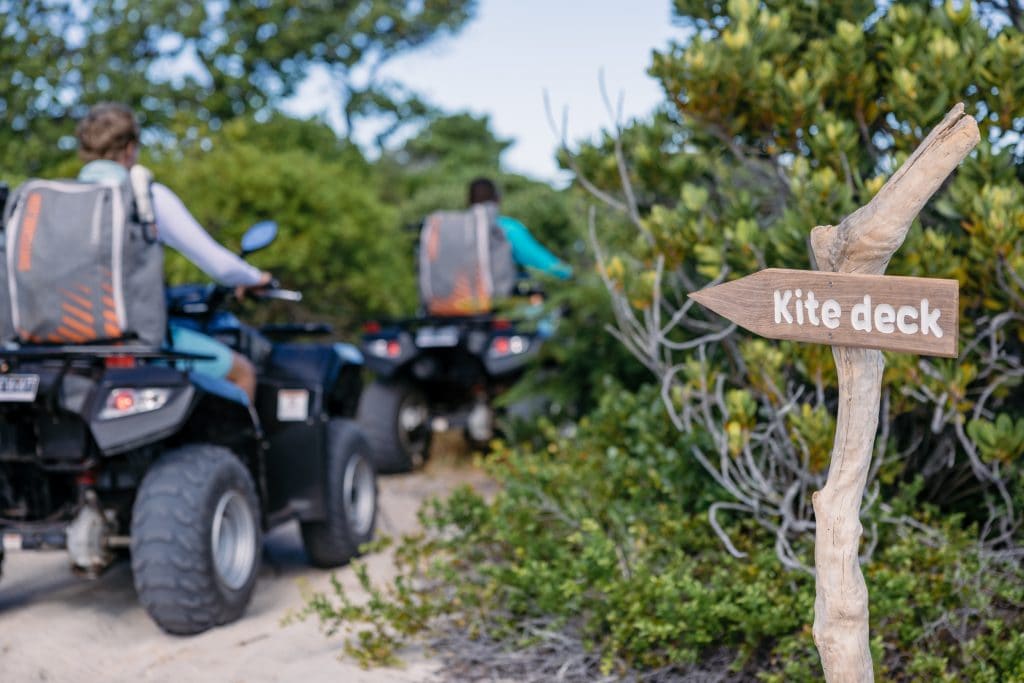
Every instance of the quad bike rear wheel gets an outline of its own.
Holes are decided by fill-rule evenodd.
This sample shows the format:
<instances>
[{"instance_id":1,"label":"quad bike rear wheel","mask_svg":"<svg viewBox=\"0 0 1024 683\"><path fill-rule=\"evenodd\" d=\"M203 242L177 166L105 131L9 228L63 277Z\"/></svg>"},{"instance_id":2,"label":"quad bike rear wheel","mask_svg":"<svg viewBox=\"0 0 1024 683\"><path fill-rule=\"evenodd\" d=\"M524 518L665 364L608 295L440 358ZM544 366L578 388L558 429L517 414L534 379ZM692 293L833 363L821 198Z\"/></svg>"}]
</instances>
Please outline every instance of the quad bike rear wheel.
<instances>
[{"instance_id":1,"label":"quad bike rear wheel","mask_svg":"<svg viewBox=\"0 0 1024 683\"><path fill-rule=\"evenodd\" d=\"M354 422L335 418L328 425L326 472L326 518L321 521L302 522L301 530L305 548L312 564L317 567L328 568L340 566L359 554L359 546L372 540L376 521L378 494L375 468L369 456L369 443Z\"/></svg>"},{"instance_id":2,"label":"quad bike rear wheel","mask_svg":"<svg viewBox=\"0 0 1024 683\"><path fill-rule=\"evenodd\" d=\"M143 606L156 623L168 633L184 635L195 634L238 619L249 603L259 570L262 542L258 502L252 478L248 470L232 452L225 448L207 444L194 444L166 453L148 471L137 494L132 513L130 546L135 587Z\"/></svg>"},{"instance_id":3,"label":"quad bike rear wheel","mask_svg":"<svg viewBox=\"0 0 1024 683\"><path fill-rule=\"evenodd\" d=\"M357 419L369 441L377 471L383 474L409 472L425 460L428 455L431 437L429 404L421 391L412 384L402 381L384 381L376 380L365 389L360 400Z\"/></svg>"}]
</instances>

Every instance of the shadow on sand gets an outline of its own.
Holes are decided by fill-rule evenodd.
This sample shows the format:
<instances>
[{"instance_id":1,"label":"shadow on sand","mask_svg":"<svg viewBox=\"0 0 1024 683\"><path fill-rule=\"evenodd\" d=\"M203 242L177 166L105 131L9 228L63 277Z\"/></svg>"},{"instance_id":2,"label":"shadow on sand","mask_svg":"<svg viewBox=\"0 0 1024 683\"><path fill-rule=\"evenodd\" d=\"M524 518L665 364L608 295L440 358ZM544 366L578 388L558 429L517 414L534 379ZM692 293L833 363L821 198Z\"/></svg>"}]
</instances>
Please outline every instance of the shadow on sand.
<instances>
[{"instance_id":1,"label":"shadow on sand","mask_svg":"<svg viewBox=\"0 0 1024 683\"><path fill-rule=\"evenodd\" d=\"M0 580L0 616L13 610L35 604L59 601L71 608L79 607L99 610L112 616L139 608L127 553L120 557L97 578L84 577L72 572L66 553L55 551L39 553L8 553L3 566L4 573ZM310 571L297 523L290 523L275 529L265 536L260 581L291 578Z\"/></svg>"}]
</instances>

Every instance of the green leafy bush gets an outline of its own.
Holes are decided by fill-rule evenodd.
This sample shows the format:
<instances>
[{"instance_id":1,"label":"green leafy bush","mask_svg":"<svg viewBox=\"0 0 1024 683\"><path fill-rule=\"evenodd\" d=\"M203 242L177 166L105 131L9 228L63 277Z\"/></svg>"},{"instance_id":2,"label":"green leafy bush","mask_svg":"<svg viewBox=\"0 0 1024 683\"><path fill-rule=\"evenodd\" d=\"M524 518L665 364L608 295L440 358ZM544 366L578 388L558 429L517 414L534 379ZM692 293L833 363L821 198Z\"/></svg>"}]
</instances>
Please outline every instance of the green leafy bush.
<instances>
[{"instance_id":1,"label":"green leafy bush","mask_svg":"<svg viewBox=\"0 0 1024 683\"><path fill-rule=\"evenodd\" d=\"M1021 16L989 4L853 2L814 6L792 1L707 3L677 0L676 20L692 32L654 54L651 72L662 84L669 99L653 120L625 123L622 132L572 152L573 167L606 197L595 234L619 332L633 352L676 397L668 404L682 430L706 432L708 439L696 454L723 481L737 482L723 498L775 530L786 565L801 566L813 523L810 494L824 483L830 451L828 417L837 410L837 383L830 349L821 345L762 342L687 301L686 293L768 267L810 268L808 237L813 226L834 224L867 203L957 101L979 122L982 141L920 214L886 271L891 274L951 278L960 282L960 356L949 360L887 354L877 459L869 477L869 505L882 505L917 475L926 478L920 497L973 522L990 548L1019 548L1021 497L1019 450L1010 430L997 423L1022 405L1024 332L1024 192L1021 144L1024 77L1005 68L1024 54ZM749 392L759 409L752 420L738 418L724 396L733 391Z\"/></svg>"},{"instance_id":2,"label":"green leafy bush","mask_svg":"<svg viewBox=\"0 0 1024 683\"><path fill-rule=\"evenodd\" d=\"M202 225L217 239L228 246L235 245L249 224L267 218L278 221L281 235L271 247L250 257L254 263L273 272L286 286L306 291L310 314L328 318L350 330L372 315L398 315L415 306L414 276L394 210L377 200L376 176L357 150L342 143L326 125L279 117L262 124L248 119L235 119L213 138L208 152L197 146L170 157L157 158L153 164L156 178L177 192ZM167 271L171 281L207 279L184 259L176 254L168 257Z\"/></svg>"},{"instance_id":3,"label":"green leafy bush","mask_svg":"<svg viewBox=\"0 0 1024 683\"><path fill-rule=\"evenodd\" d=\"M314 616L332 628L355 627L360 633L347 648L365 664L390 661L409 636L444 637L449 664L457 668L460 648L489 643L503 668L492 673L543 680L543 672L516 670L516 662L538 666L527 654L568 637L578 642L590 665L568 680L592 680L600 672L625 676L630 672L694 673L714 665L727 680L820 681L820 667L810 636L814 597L813 578L781 569L771 545L771 535L744 517L727 523L746 559L730 557L708 528L707 507L721 492L686 452L696 436L680 435L666 417L653 387L629 394L608 383L597 410L579 423L579 433L570 440L549 432L550 446L537 452L499 449L484 465L502 487L490 501L466 488L423 509L424 534L403 539L396 551L403 570L390 588L375 586L362 568L359 572L371 600L356 605L336 583L333 594L311 594L303 616ZM982 559L960 521L926 509L920 519L940 530L926 541L886 523L880 550L867 570L878 678L884 680L1010 680L1021 672L1024 640L1013 635L1024 623L1024 575L1012 565ZM893 515L911 512L917 491L912 485L894 505Z\"/></svg>"}]
</instances>

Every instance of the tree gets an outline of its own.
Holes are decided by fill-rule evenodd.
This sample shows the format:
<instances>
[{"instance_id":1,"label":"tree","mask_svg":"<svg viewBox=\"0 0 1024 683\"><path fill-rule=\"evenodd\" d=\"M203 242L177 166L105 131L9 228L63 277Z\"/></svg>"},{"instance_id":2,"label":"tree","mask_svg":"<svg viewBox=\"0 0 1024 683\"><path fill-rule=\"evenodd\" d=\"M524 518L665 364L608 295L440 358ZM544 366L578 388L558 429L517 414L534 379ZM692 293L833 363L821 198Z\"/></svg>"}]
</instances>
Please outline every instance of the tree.
<instances>
[{"instance_id":1,"label":"tree","mask_svg":"<svg viewBox=\"0 0 1024 683\"><path fill-rule=\"evenodd\" d=\"M202 4L190 9L190 5L168 1L119 3L109 0L74 2L67 0L0 0L0 36L0 64L8 81L0 97L0 163L6 172L22 175L39 174L74 149L73 123L84 114L89 102L114 98L135 105L148 126L168 126L181 112L194 112L202 93L196 81L186 77L177 80L154 78L154 68L182 54L185 44L168 42L168 38L197 36L203 15Z\"/></svg>"},{"instance_id":2,"label":"tree","mask_svg":"<svg viewBox=\"0 0 1024 683\"><path fill-rule=\"evenodd\" d=\"M174 156L166 156L153 164L156 177L184 197L194 215L215 238L228 246L237 244L243 231L256 220L273 219L279 223L281 233L273 246L252 256L253 262L273 272L286 286L302 290L305 296L302 309L288 308L288 318L308 316L334 321L341 332L351 332L371 316L402 314L414 308L414 272L405 253L395 211L377 199L377 176L355 148L339 140L326 124L278 116L263 124L246 117L234 119L213 137L211 152L194 147ZM169 256L167 269L172 282L207 279L182 257Z\"/></svg>"},{"instance_id":3,"label":"tree","mask_svg":"<svg viewBox=\"0 0 1024 683\"><path fill-rule=\"evenodd\" d=\"M511 140L499 138L491 128L489 116L485 115L478 117L465 112L436 117L405 143L394 156L396 161L414 171L429 169L436 171L439 167L448 172L466 173L487 171L496 172L501 164L500 157L512 144Z\"/></svg>"},{"instance_id":4,"label":"tree","mask_svg":"<svg viewBox=\"0 0 1024 683\"><path fill-rule=\"evenodd\" d=\"M345 123L344 134L351 137L358 118L367 116L390 117L392 121L378 137L380 144L401 124L430 112L428 107L403 85L380 79L380 68L394 57L417 48L442 35L456 33L474 15L477 0L325 0L309 3L269 3L259 0L225 3L221 27L226 39L202 54L207 70L213 75L214 85L233 103L253 97L275 100L292 92L314 67L323 67L336 86Z\"/></svg>"},{"instance_id":5,"label":"tree","mask_svg":"<svg viewBox=\"0 0 1024 683\"><path fill-rule=\"evenodd\" d=\"M349 135L358 117L390 118L389 128L429 112L429 107L398 83L380 81L379 68L388 60L462 27L472 16L476 0L323 1L306 3L255 0L192 2L173 0L0 0L0 64L10 79L0 99L0 162L7 171L23 175L40 173L73 148L72 125L95 101L112 99L128 103L138 111L150 143L176 144L201 138L234 117L273 110L317 67L325 68L339 87Z\"/></svg>"},{"instance_id":6,"label":"tree","mask_svg":"<svg viewBox=\"0 0 1024 683\"><path fill-rule=\"evenodd\" d=\"M807 568L809 531L815 528L809 493L823 485L833 429L835 379L826 347L765 344L690 308L684 295L707 284L772 266L807 268L809 228L836 222L870 199L944 111L961 99L982 127L982 144L924 213L888 272L896 274L954 277L961 281L963 347L960 362L890 357L887 372L893 391L883 396L882 429L870 475L864 558L871 557L879 523L908 524L878 497L880 488L925 477L925 497L978 522L990 557L1015 557L1022 507L1020 458L1024 445L1016 436L1011 407L1023 401L1020 324L1024 317L1024 187L1021 182L1024 76L1015 66L1024 58L1024 38L1010 15L999 20L992 9L911 3L688 2L676 1L677 23L692 29L688 39L656 54L651 71L662 83L673 107L652 123L626 126L595 148L584 148L572 161L586 183L614 209L592 225L603 275L617 315L616 334L661 381L665 400L680 430L708 434L707 444L692 451L730 496L711 506L712 525L720 514L748 515L775 533L777 554L788 567Z\"/></svg>"}]
</instances>

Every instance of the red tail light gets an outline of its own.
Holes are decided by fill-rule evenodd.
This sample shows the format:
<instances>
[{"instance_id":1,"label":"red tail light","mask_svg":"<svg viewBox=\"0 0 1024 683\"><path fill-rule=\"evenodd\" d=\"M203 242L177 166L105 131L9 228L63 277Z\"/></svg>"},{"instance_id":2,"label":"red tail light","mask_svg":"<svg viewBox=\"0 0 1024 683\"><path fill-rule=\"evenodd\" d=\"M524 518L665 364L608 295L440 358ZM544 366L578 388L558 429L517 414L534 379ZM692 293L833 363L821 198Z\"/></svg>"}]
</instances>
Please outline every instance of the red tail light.
<instances>
[{"instance_id":1,"label":"red tail light","mask_svg":"<svg viewBox=\"0 0 1024 683\"><path fill-rule=\"evenodd\" d=\"M390 339L378 338L368 342L367 349L372 355L379 357L396 358L400 356L402 351L402 346L400 341L396 339Z\"/></svg>"},{"instance_id":2,"label":"red tail light","mask_svg":"<svg viewBox=\"0 0 1024 683\"><path fill-rule=\"evenodd\" d=\"M381 330L381 324L375 321L371 321L364 324L363 329L364 333L369 334L378 334Z\"/></svg>"},{"instance_id":3,"label":"red tail light","mask_svg":"<svg viewBox=\"0 0 1024 683\"><path fill-rule=\"evenodd\" d=\"M112 394L110 401L114 409L120 412L128 412L134 408L135 400L134 392L127 390L123 390Z\"/></svg>"},{"instance_id":4,"label":"red tail light","mask_svg":"<svg viewBox=\"0 0 1024 683\"><path fill-rule=\"evenodd\" d=\"M492 322L492 328L495 330L506 330L511 329L512 325L511 321L507 319L501 318L495 318Z\"/></svg>"},{"instance_id":5,"label":"red tail light","mask_svg":"<svg viewBox=\"0 0 1024 683\"><path fill-rule=\"evenodd\" d=\"M125 355L109 356L105 360L105 367L110 368L132 368L136 366L136 361L134 357Z\"/></svg>"},{"instance_id":6,"label":"red tail light","mask_svg":"<svg viewBox=\"0 0 1024 683\"><path fill-rule=\"evenodd\" d=\"M510 336L496 336L492 341L490 345L490 353L495 356L499 357L524 353L528 350L530 345L529 338L519 335L514 335Z\"/></svg>"}]
</instances>

